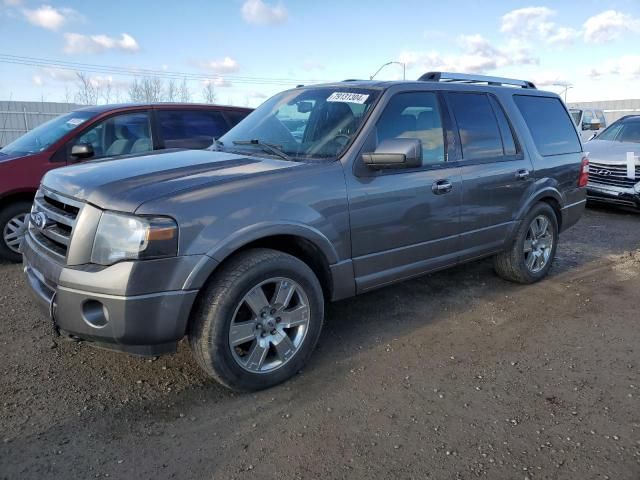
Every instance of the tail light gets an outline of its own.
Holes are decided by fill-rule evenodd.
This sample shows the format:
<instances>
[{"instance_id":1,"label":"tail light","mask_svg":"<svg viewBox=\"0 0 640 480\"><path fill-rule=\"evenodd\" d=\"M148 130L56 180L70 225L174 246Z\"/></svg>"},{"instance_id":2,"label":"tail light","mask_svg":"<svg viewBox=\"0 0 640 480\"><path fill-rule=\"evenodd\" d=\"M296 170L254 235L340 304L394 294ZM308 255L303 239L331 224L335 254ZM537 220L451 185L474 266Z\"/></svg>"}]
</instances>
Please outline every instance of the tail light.
<instances>
[{"instance_id":1,"label":"tail light","mask_svg":"<svg viewBox=\"0 0 640 480\"><path fill-rule=\"evenodd\" d=\"M580 173L578 181L578 187L586 187L588 182L589 172L589 162L587 157L583 157L581 164Z\"/></svg>"}]
</instances>

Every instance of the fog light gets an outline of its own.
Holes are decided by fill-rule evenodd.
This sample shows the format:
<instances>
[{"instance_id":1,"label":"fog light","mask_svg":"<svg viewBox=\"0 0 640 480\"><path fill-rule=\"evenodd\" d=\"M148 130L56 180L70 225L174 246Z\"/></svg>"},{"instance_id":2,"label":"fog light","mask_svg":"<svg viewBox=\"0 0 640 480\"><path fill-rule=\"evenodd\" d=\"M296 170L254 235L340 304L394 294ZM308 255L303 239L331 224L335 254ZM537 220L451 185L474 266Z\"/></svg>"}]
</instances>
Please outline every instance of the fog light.
<instances>
[{"instance_id":1,"label":"fog light","mask_svg":"<svg viewBox=\"0 0 640 480\"><path fill-rule=\"evenodd\" d=\"M93 328L102 328L106 326L108 322L108 311L104 305L100 302L95 300L86 300L82 306L82 315L85 322Z\"/></svg>"}]
</instances>

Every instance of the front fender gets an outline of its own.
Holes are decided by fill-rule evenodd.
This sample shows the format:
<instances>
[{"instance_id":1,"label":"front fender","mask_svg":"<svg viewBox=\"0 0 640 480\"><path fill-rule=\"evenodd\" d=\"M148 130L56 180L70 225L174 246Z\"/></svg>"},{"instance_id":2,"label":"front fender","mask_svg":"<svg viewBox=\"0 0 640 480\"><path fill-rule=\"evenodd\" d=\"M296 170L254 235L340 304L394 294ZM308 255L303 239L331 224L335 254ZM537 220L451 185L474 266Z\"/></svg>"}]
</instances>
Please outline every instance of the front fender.
<instances>
[{"instance_id":1,"label":"front fender","mask_svg":"<svg viewBox=\"0 0 640 480\"><path fill-rule=\"evenodd\" d=\"M327 237L318 230L308 225L291 222L276 223L264 222L240 229L220 242L203 257L193 270L185 282L184 289L196 289L201 288L220 263L242 247L260 239L278 235L289 235L303 238L311 242L321 251L329 265L338 264L339 258L334 247Z\"/></svg>"}]
</instances>

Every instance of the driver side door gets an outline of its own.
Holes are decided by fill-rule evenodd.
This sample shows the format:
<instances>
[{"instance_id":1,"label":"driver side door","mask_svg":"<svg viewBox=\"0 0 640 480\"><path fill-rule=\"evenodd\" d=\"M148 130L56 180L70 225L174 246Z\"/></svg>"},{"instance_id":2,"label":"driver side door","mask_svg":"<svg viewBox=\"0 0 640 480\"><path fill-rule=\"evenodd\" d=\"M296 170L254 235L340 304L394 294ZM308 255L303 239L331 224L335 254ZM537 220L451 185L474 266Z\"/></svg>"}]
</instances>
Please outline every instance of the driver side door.
<instances>
[{"instance_id":1,"label":"driver side door","mask_svg":"<svg viewBox=\"0 0 640 480\"><path fill-rule=\"evenodd\" d=\"M116 157L129 154L139 154L153 150L153 142L150 115L148 111L137 111L113 115L92 124L66 144L63 148L67 163L73 163L83 160L92 160L107 157ZM92 156L82 159L74 158L71 154L72 147L79 144L91 145L93 152Z\"/></svg>"},{"instance_id":2,"label":"driver side door","mask_svg":"<svg viewBox=\"0 0 640 480\"><path fill-rule=\"evenodd\" d=\"M391 138L420 138L422 145L422 165L417 168L405 168L373 170L363 164L360 155L355 161L354 175L347 175L351 228L352 259L358 293L396 281L455 264L459 248L460 214L462 195L461 168L456 165L449 116L438 93L426 91L398 93L390 99L375 126L375 131L369 135L375 138L361 153L373 152L381 141Z\"/></svg>"}]
</instances>

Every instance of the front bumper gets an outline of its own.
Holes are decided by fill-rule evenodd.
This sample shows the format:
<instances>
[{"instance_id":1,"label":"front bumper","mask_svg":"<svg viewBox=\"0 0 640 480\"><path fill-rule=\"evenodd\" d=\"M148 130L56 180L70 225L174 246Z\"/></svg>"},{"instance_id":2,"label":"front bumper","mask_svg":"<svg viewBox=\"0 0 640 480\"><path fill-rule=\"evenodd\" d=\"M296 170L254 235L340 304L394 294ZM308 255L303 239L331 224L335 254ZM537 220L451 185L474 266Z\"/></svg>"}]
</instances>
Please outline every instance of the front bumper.
<instances>
[{"instance_id":1,"label":"front bumper","mask_svg":"<svg viewBox=\"0 0 640 480\"><path fill-rule=\"evenodd\" d=\"M175 288L176 285L183 285L192 264L197 262L200 258L178 257L157 261L127 262L100 269L88 269L69 268L54 261L33 242L27 234L22 246L24 269L28 285L44 315L61 334L93 342L100 347L122 351L137 355L154 356L175 351L177 342L185 335L190 312L198 291ZM165 289L158 290L163 284Z\"/></svg>"},{"instance_id":2,"label":"front bumper","mask_svg":"<svg viewBox=\"0 0 640 480\"><path fill-rule=\"evenodd\" d=\"M640 209L640 193L632 189L601 185L589 184L587 187L587 198L589 201L612 204Z\"/></svg>"}]
</instances>

